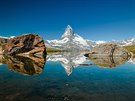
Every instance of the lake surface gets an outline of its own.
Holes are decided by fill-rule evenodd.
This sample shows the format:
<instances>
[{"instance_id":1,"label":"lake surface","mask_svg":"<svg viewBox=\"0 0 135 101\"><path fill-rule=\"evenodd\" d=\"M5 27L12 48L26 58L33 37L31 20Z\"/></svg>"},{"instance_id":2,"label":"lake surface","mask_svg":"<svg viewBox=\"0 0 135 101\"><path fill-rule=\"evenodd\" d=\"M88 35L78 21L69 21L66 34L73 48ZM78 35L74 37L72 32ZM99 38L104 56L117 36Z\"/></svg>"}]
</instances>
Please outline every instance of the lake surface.
<instances>
[{"instance_id":1,"label":"lake surface","mask_svg":"<svg viewBox=\"0 0 135 101\"><path fill-rule=\"evenodd\" d=\"M15 57L10 57L6 58L1 56L0 59L1 63L0 64L0 101L135 101L135 96L134 98L135 92L135 58L122 59L118 57L111 59L107 57L106 58L102 57L98 58L87 58L82 55L84 54L62 53L57 53L55 54L50 54L46 57L46 61L41 58L37 58L29 57L31 58Z\"/></svg>"}]
</instances>

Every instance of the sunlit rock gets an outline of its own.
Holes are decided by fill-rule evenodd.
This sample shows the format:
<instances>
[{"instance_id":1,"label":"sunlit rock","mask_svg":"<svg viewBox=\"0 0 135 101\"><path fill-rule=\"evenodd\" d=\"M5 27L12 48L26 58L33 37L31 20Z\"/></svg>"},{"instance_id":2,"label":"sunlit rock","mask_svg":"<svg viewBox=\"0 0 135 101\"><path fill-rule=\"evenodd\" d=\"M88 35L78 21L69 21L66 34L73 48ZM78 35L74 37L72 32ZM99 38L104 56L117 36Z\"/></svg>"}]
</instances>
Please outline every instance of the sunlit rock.
<instances>
[{"instance_id":1,"label":"sunlit rock","mask_svg":"<svg viewBox=\"0 0 135 101\"><path fill-rule=\"evenodd\" d=\"M10 55L25 54L34 55L34 54L38 55L42 55L42 56L46 55L46 48L44 42L45 41L41 38L43 37L41 37L36 34L25 34L23 35L7 39L6 41L2 41L1 39L0 43L1 42L0 52L5 55Z\"/></svg>"}]
</instances>

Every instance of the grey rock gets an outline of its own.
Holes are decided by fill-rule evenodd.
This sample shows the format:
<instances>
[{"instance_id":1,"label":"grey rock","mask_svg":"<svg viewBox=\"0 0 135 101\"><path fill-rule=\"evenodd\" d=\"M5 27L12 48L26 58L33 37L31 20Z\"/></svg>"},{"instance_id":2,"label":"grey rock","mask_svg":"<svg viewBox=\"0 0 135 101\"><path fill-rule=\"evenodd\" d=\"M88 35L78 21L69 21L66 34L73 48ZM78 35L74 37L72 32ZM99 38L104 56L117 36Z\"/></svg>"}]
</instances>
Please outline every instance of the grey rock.
<instances>
[{"instance_id":1,"label":"grey rock","mask_svg":"<svg viewBox=\"0 0 135 101\"><path fill-rule=\"evenodd\" d=\"M112 43L107 44L105 43L103 44L101 44L94 47L91 51L89 55L89 56L92 55L100 55L113 56L117 56L128 57L130 54L127 50L122 47Z\"/></svg>"}]
</instances>

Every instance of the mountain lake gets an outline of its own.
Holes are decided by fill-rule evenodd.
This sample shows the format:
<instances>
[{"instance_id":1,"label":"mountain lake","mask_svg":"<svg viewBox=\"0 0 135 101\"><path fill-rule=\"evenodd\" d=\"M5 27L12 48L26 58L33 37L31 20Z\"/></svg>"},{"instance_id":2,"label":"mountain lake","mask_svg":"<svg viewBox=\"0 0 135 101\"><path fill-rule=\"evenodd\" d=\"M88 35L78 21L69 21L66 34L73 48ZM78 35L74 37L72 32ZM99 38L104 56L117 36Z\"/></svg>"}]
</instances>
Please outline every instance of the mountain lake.
<instances>
[{"instance_id":1,"label":"mountain lake","mask_svg":"<svg viewBox=\"0 0 135 101\"><path fill-rule=\"evenodd\" d=\"M54 54L50 54L46 57L45 62L40 63L41 59L30 58L16 57L4 58L6 57L0 56L0 101L135 101L135 59L131 58L124 60L117 58L116 57L113 63L107 58L105 60L103 56L101 59L92 59L86 57L82 54L62 53L56 53Z\"/></svg>"}]
</instances>

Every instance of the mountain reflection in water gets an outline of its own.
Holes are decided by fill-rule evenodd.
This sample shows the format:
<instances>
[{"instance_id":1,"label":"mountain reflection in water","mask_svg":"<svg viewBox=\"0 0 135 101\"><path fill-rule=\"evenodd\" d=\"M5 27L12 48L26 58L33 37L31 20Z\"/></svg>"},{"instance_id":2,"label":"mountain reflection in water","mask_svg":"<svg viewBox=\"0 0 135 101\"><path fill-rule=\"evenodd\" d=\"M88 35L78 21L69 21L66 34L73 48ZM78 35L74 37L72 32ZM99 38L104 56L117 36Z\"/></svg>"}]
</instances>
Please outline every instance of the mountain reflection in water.
<instances>
[{"instance_id":1,"label":"mountain reflection in water","mask_svg":"<svg viewBox=\"0 0 135 101\"><path fill-rule=\"evenodd\" d=\"M42 71L44 67L44 65L46 61L44 58L31 56L8 56L6 57L1 55L0 58L0 62L3 64L7 64L9 69L16 72L21 72L19 73L30 75L39 74L41 71L42 73Z\"/></svg>"},{"instance_id":2,"label":"mountain reflection in water","mask_svg":"<svg viewBox=\"0 0 135 101\"><path fill-rule=\"evenodd\" d=\"M42 72L44 68L44 65L46 61L57 62L61 63L61 64L68 76L72 73L74 68L76 68L80 66L85 67L95 65L99 67L106 68L110 68L117 67L119 65L123 64L127 62L130 62L134 64L135 62L133 56L132 58L126 57L128 58L119 57L115 57L97 56L99 55L90 57L89 58L84 56L85 53L81 53L77 52L78 53L68 52L61 52L59 53L51 53L47 55L47 58L44 58L32 56L15 56L5 57L1 55L0 58L0 63L5 64L7 64L9 69L13 71L22 73L23 74L31 75L38 74Z\"/></svg>"},{"instance_id":3,"label":"mountain reflection in water","mask_svg":"<svg viewBox=\"0 0 135 101\"><path fill-rule=\"evenodd\" d=\"M48 54L47 59L35 57L26 57L18 56L8 57L0 56L0 101L117 101L135 101L134 94L135 96L135 71L134 64L130 63L135 63L135 59L133 57L129 59L120 57L104 57L100 56L92 57L88 58L84 56L84 53L72 53L67 52L63 53ZM24 76L19 74L21 73L31 75L33 76ZM20 73L15 73L10 71L6 68L8 66L9 70L15 71ZM101 69L105 67L111 67L111 69ZM64 73L67 72L68 76ZM114 66L119 68L113 68ZM39 75L33 75L37 73ZM6 63L7 65L2 65ZM98 69L97 65L100 67ZM62 69L65 68L65 71ZM46 63L44 67L45 61Z\"/></svg>"},{"instance_id":4,"label":"mountain reflection in water","mask_svg":"<svg viewBox=\"0 0 135 101\"><path fill-rule=\"evenodd\" d=\"M105 56L107 57L103 56L97 56L99 55L91 57L88 58L84 56L84 53L80 53L76 52L78 53L64 52L60 52L62 53L56 53L48 54L47 59L47 61L58 62L62 63L61 64L64 68L68 76L69 75L72 73L73 69L79 66L87 66L96 65L100 67L104 67L109 68L115 67L119 65L123 64L128 61L130 60L128 59L133 60L133 57L132 59L128 57L127 58L121 57L111 57L107 56L109 57Z\"/></svg>"}]
</instances>

